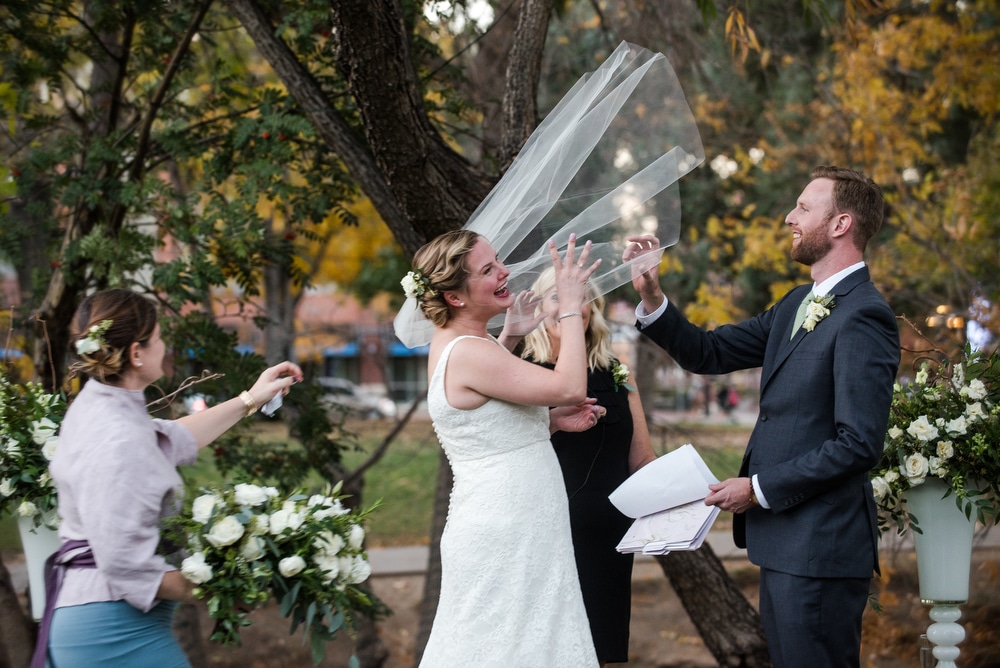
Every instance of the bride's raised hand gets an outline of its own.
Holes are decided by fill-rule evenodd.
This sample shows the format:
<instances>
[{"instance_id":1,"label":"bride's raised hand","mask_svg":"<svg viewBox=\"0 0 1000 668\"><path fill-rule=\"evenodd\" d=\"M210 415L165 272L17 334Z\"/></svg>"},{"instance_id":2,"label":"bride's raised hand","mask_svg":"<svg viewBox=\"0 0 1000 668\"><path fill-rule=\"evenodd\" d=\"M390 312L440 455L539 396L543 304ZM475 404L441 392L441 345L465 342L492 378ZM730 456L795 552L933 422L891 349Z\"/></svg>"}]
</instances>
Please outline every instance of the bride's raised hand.
<instances>
[{"instance_id":1,"label":"bride's raised hand","mask_svg":"<svg viewBox=\"0 0 1000 668\"><path fill-rule=\"evenodd\" d=\"M587 264L591 249L591 242L587 241L577 257L576 248L576 234L571 234L568 241L565 257L561 259L553 241L549 241L549 249L556 275L556 287L560 305L567 311L577 311L588 298L588 288L587 284L591 276L601 264L601 259L597 260L588 266Z\"/></svg>"}]
</instances>

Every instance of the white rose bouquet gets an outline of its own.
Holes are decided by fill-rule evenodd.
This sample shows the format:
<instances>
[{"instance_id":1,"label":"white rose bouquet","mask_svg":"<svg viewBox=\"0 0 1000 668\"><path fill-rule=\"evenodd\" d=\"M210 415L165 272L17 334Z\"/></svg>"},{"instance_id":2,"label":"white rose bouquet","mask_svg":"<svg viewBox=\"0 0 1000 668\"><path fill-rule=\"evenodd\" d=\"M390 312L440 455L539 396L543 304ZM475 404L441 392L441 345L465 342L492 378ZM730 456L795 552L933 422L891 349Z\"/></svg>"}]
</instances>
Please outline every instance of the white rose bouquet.
<instances>
[{"instance_id":1,"label":"white rose bouquet","mask_svg":"<svg viewBox=\"0 0 1000 668\"><path fill-rule=\"evenodd\" d=\"M55 528L58 524L56 490L48 470L48 463L53 458L58 442L58 432L68 405L63 395L47 393L41 385L35 383L17 384L0 374L0 512L9 512L32 518L36 527L43 524Z\"/></svg>"},{"instance_id":2,"label":"white rose bouquet","mask_svg":"<svg viewBox=\"0 0 1000 668\"><path fill-rule=\"evenodd\" d=\"M371 574L363 544L364 538L363 520L372 509L358 513L343 506L339 485L327 495L281 494L277 489L250 484L234 484L219 489L203 490L181 517L174 518L168 531L175 541L179 536L190 554L181 563L181 572L195 585L194 596L206 601L209 613L216 621L211 639L222 644L240 644L239 629L252 623L247 618L248 610L274 597L280 602L281 615L291 618L291 633L305 623L315 664L322 660L325 644L342 628L356 629L358 614L374 617L384 609L379 601L358 586Z\"/></svg>"},{"instance_id":3,"label":"white rose bouquet","mask_svg":"<svg viewBox=\"0 0 1000 668\"><path fill-rule=\"evenodd\" d=\"M900 533L904 532L907 521L920 531L901 502L901 496L907 489L923 484L929 475L946 482L959 507L982 523L997 523L1000 518L1000 350L989 354L967 348L961 360L945 363L934 369L925 362L912 383L895 386L883 456L873 473L872 483L875 498L881 512L880 525L884 532L891 518Z\"/></svg>"}]
</instances>

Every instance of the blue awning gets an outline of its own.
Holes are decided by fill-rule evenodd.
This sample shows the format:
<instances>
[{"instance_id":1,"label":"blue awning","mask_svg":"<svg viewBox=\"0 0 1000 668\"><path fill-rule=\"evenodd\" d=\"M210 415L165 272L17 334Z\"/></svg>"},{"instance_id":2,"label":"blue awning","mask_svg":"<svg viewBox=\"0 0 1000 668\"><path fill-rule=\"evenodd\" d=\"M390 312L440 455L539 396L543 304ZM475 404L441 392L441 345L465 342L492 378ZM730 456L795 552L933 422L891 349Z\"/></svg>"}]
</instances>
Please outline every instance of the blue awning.
<instances>
[{"instance_id":1,"label":"blue awning","mask_svg":"<svg viewBox=\"0 0 1000 668\"><path fill-rule=\"evenodd\" d=\"M359 355L359 348L358 344L354 342L350 342L339 346L334 346L328 347L323 350L323 357L355 357Z\"/></svg>"},{"instance_id":2,"label":"blue awning","mask_svg":"<svg viewBox=\"0 0 1000 668\"><path fill-rule=\"evenodd\" d=\"M24 353L20 350L16 349L0 348L0 359L8 359L15 360L24 357Z\"/></svg>"},{"instance_id":3,"label":"blue awning","mask_svg":"<svg viewBox=\"0 0 1000 668\"><path fill-rule=\"evenodd\" d=\"M429 344L410 349L400 342L396 341L391 343L389 353L391 357L422 356L429 356Z\"/></svg>"}]
</instances>

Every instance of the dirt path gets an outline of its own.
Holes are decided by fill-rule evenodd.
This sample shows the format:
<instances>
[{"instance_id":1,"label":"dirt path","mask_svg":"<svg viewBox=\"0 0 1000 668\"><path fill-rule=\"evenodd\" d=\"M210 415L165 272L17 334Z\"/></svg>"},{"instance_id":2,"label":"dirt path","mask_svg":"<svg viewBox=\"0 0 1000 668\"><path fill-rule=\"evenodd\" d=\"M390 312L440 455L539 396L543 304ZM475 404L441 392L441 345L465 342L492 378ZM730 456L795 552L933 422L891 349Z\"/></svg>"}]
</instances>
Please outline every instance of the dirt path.
<instances>
[{"instance_id":1,"label":"dirt path","mask_svg":"<svg viewBox=\"0 0 1000 668\"><path fill-rule=\"evenodd\" d=\"M629 668L710 668L716 665L655 560L641 560L636 566L633 581L633 604ZM882 603L885 609L881 616L870 609L866 612L862 664L867 668L919 668L918 650L919 637L929 623L927 608L919 603L913 554L901 554L883 559ZM958 663L963 668L995 668L1000 665L1000 551L986 550L975 553L972 576L972 600L962 608L966 637ZM237 668L279 668L310 665L307 648L301 644L301 633L289 638L286 623L278 617L275 605L255 613L255 624L244 633L244 648L210 648L207 665ZM374 592L394 610L393 616L379 623L379 633L391 652L383 668L411 668L423 579L420 575L378 577L373 579ZM744 560L727 560L725 565L752 604L756 605L757 569ZM353 649L349 636L330 644L322 668L344 668Z\"/></svg>"}]
</instances>

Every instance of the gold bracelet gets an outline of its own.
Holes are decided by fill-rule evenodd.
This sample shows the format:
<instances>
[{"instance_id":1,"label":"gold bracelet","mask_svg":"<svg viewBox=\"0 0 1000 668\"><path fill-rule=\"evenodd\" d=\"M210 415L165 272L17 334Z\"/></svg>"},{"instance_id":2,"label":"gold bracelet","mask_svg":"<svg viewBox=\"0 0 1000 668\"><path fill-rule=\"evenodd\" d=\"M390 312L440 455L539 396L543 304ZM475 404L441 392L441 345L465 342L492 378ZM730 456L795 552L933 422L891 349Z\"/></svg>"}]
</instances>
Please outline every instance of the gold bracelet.
<instances>
[{"instance_id":1,"label":"gold bracelet","mask_svg":"<svg viewBox=\"0 0 1000 668\"><path fill-rule=\"evenodd\" d=\"M577 311L571 311L573 312L568 312L560 314L556 319L557 323L558 322L565 318L574 316L578 316L582 317L582 313Z\"/></svg>"},{"instance_id":2,"label":"gold bracelet","mask_svg":"<svg viewBox=\"0 0 1000 668\"><path fill-rule=\"evenodd\" d=\"M238 395L245 405L247 410L245 417L252 416L258 409L256 402L250 394L246 391L243 391Z\"/></svg>"},{"instance_id":3,"label":"gold bracelet","mask_svg":"<svg viewBox=\"0 0 1000 668\"><path fill-rule=\"evenodd\" d=\"M759 506L759 501L756 496L755 490L751 478L750 491L750 496L748 501L750 505L750 507Z\"/></svg>"}]
</instances>

